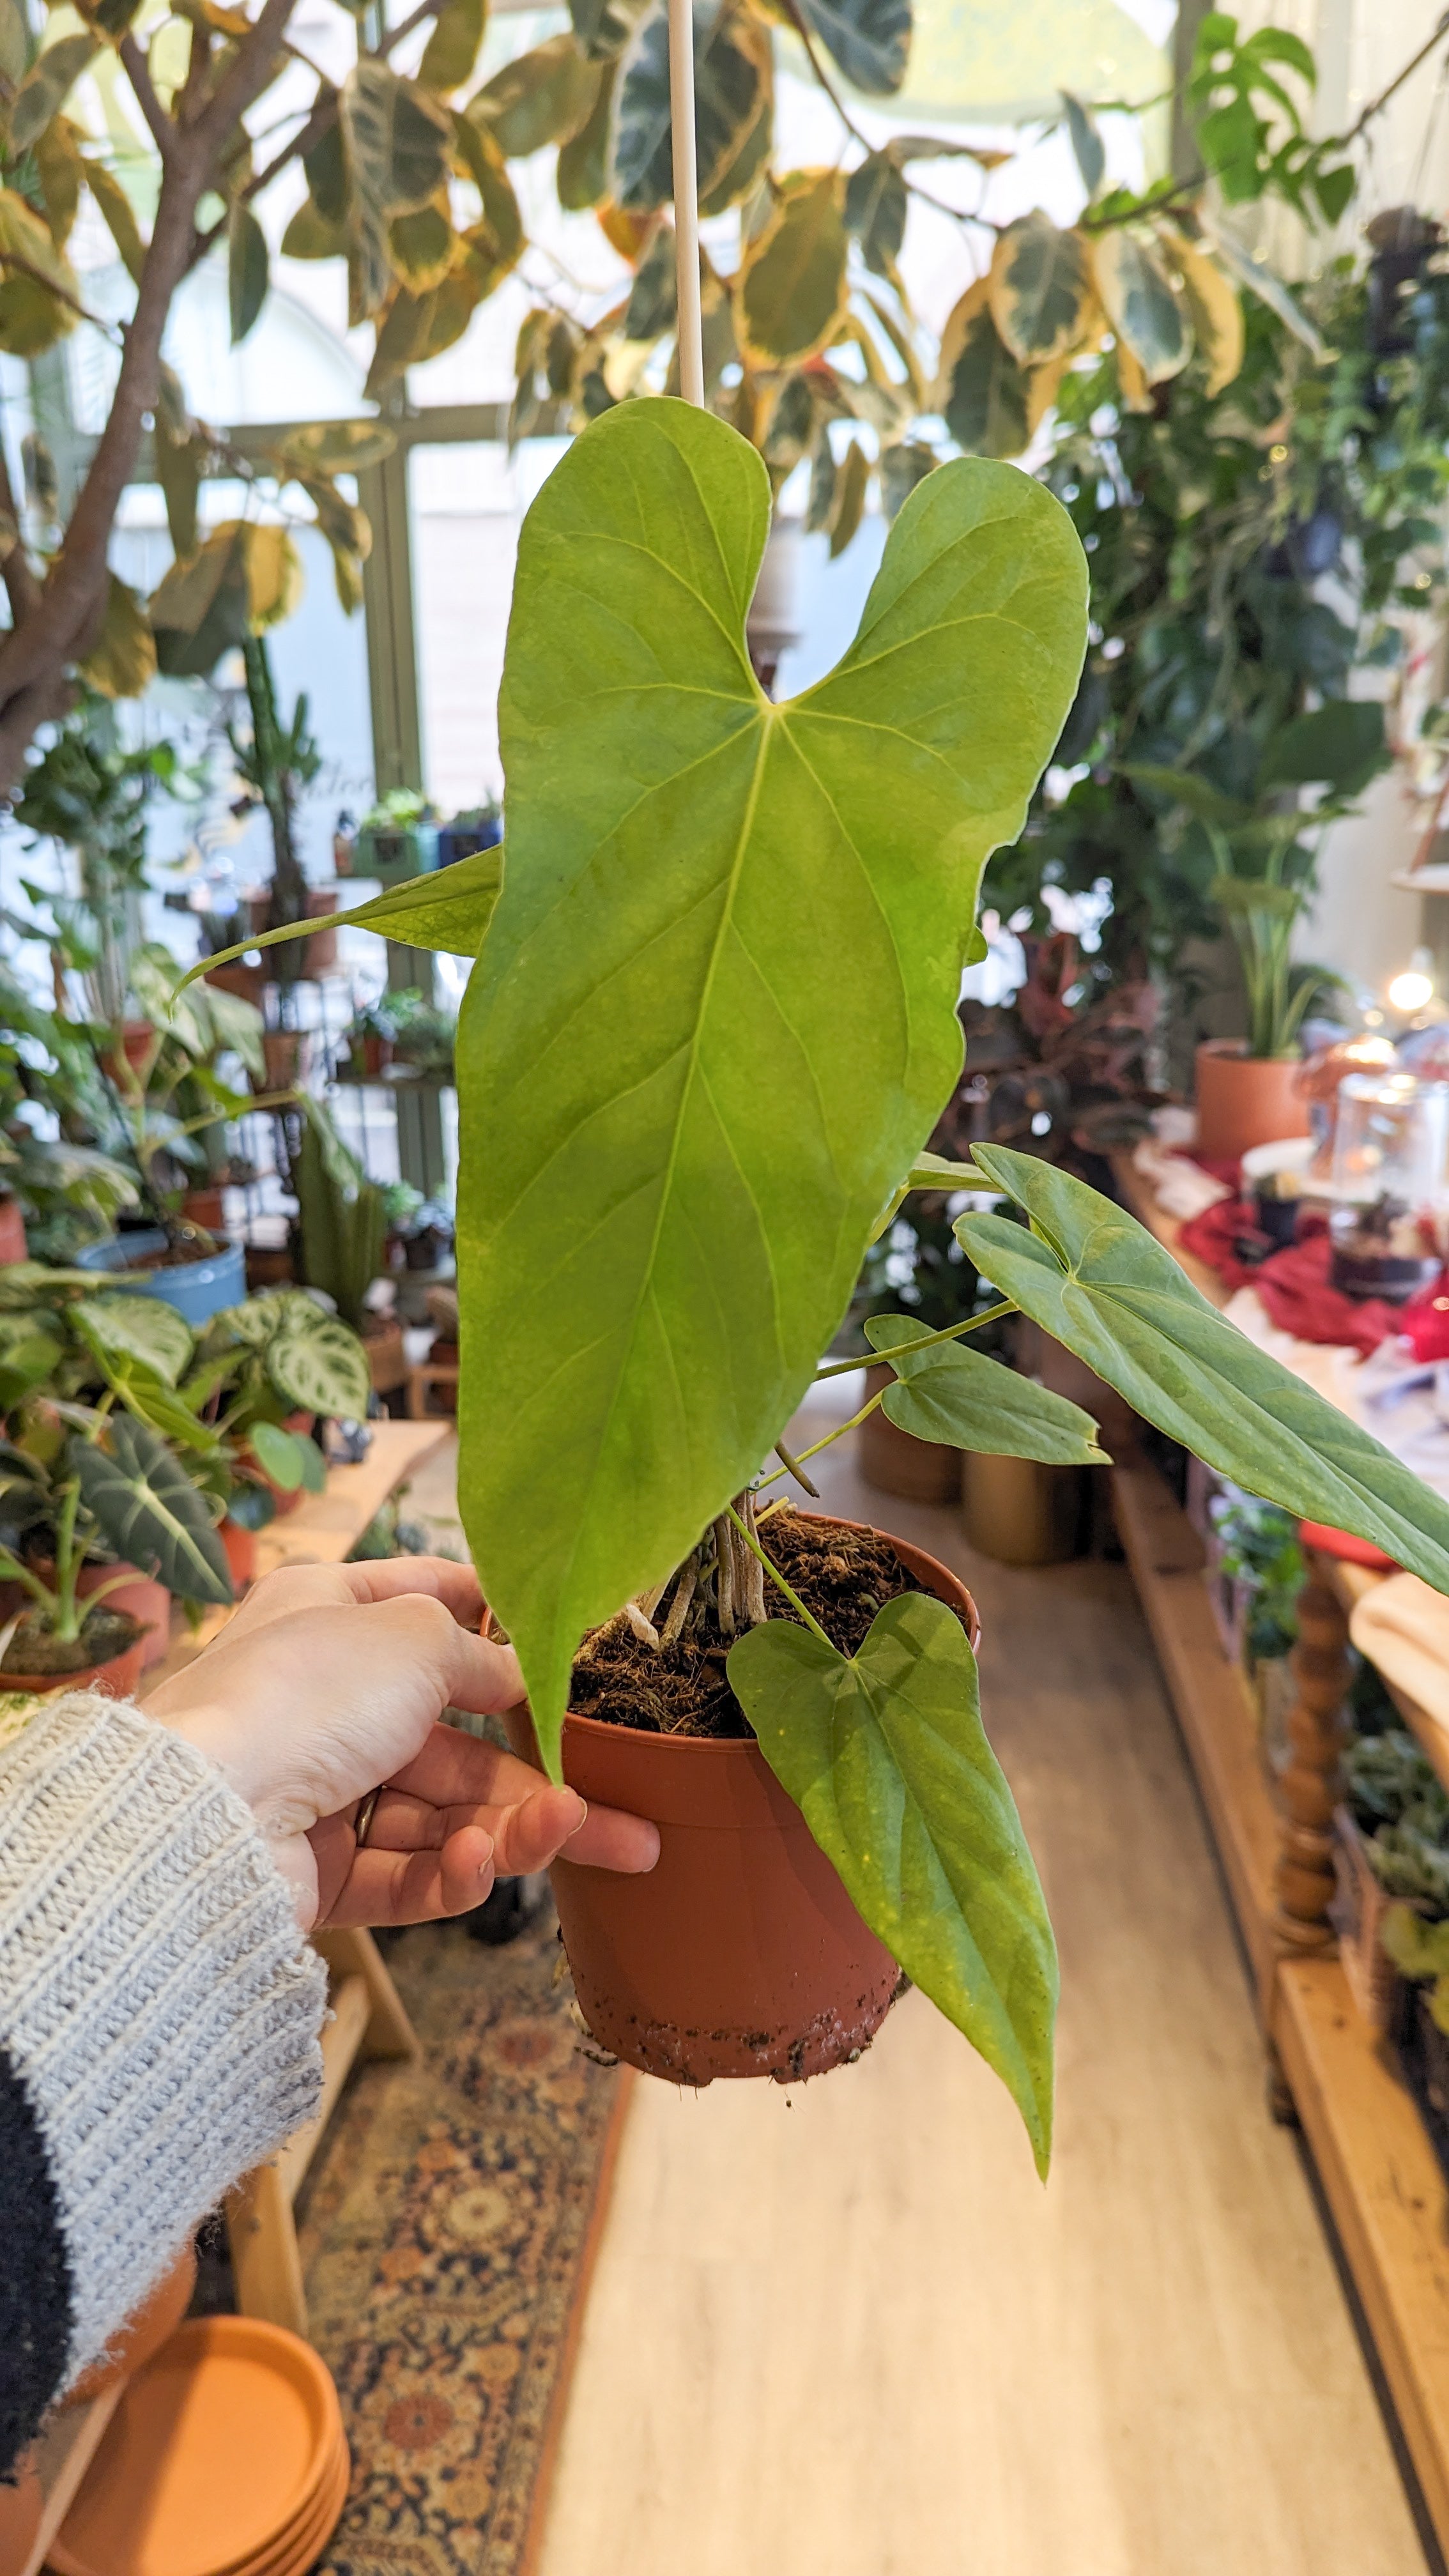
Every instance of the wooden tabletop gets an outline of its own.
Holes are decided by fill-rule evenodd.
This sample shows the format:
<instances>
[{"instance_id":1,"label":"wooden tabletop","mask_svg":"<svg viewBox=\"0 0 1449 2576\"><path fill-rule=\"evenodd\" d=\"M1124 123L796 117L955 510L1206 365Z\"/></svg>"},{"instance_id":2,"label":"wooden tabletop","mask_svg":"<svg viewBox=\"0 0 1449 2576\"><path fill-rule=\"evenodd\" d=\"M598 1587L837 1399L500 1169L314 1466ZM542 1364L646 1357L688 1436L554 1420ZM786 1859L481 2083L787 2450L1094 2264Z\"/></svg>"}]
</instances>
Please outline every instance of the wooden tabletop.
<instances>
[{"instance_id":1,"label":"wooden tabletop","mask_svg":"<svg viewBox=\"0 0 1449 2576\"><path fill-rule=\"evenodd\" d=\"M1160 1209L1144 1176L1137 1171L1128 1152L1123 1151L1110 1157L1113 1174L1127 1210L1172 1254L1188 1278L1213 1305L1223 1310L1235 1292L1210 1265L1180 1246L1181 1222Z\"/></svg>"}]
</instances>

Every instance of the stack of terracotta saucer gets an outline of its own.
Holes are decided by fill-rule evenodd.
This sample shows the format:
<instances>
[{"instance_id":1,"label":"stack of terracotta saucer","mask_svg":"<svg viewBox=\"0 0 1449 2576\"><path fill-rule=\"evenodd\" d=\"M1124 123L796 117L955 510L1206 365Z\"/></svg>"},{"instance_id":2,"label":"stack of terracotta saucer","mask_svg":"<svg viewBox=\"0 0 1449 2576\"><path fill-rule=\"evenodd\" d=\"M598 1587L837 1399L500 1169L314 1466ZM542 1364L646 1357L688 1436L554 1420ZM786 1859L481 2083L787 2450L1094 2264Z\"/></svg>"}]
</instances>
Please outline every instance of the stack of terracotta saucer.
<instances>
[{"instance_id":1,"label":"stack of terracotta saucer","mask_svg":"<svg viewBox=\"0 0 1449 2576\"><path fill-rule=\"evenodd\" d=\"M334 2384L320 2357L300 2338L257 2319L222 2316L186 2321L128 2383L49 2558L57 2576L307 2576L335 2528L345 2500L351 2467Z\"/></svg>"}]
</instances>

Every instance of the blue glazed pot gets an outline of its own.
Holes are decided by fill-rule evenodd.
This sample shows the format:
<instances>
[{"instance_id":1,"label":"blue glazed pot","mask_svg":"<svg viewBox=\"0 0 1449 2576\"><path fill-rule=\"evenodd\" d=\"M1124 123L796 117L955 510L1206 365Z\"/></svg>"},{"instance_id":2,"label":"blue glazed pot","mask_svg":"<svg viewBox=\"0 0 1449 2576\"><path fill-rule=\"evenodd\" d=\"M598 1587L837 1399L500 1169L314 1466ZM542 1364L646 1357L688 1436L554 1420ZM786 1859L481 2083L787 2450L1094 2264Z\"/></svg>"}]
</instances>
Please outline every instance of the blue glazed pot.
<instances>
[{"instance_id":1,"label":"blue glazed pot","mask_svg":"<svg viewBox=\"0 0 1449 2576\"><path fill-rule=\"evenodd\" d=\"M136 1293L152 1295L173 1306L193 1328L198 1329L223 1308L242 1302L246 1294L244 1247L239 1244L226 1244L217 1253L164 1269L138 1268L136 1262L163 1248L167 1238L159 1228L130 1233L84 1249L76 1256L77 1266L104 1272L127 1272L129 1287Z\"/></svg>"}]
</instances>

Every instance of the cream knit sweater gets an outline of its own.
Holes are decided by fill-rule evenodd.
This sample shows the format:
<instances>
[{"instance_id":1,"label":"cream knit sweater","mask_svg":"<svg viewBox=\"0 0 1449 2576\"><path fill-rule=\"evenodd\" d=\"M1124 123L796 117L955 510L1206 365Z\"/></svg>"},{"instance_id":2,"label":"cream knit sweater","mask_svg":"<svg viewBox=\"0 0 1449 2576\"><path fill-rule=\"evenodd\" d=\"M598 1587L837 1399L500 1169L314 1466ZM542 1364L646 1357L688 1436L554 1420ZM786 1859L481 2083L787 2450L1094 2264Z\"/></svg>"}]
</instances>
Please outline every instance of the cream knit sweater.
<instances>
[{"instance_id":1,"label":"cream knit sweater","mask_svg":"<svg viewBox=\"0 0 1449 2576\"><path fill-rule=\"evenodd\" d=\"M326 2001L325 1969L299 1930L290 1898L248 1809L201 1752L136 1709L88 1691L55 1697L0 1752L0 2466L29 2436L49 2399L100 2354L226 2188L271 2153L314 2109L321 2082L319 2032Z\"/></svg>"}]
</instances>

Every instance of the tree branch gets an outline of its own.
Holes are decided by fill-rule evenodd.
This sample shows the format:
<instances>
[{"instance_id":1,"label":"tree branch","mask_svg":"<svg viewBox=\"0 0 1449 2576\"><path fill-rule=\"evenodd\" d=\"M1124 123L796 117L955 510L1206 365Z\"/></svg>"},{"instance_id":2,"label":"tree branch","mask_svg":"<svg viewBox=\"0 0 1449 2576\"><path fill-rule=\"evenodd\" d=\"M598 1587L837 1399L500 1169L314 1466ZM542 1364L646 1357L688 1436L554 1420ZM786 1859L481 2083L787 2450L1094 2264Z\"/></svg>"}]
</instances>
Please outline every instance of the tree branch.
<instances>
[{"instance_id":1,"label":"tree branch","mask_svg":"<svg viewBox=\"0 0 1449 2576\"><path fill-rule=\"evenodd\" d=\"M17 531L16 541L0 566L10 603L13 623L18 627L38 606L42 590L18 533L20 522L2 439L0 437L0 509Z\"/></svg>"},{"instance_id":2,"label":"tree branch","mask_svg":"<svg viewBox=\"0 0 1449 2576\"><path fill-rule=\"evenodd\" d=\"M233 127L266 84L273 60L298 0L267 0L221 83L187 134L187 143L205 155L207 163L218 153Z\"/></svg>"},{"instance_id":3,"label":"tree branch","mask_svg":"<svg viewBox=\"0 0 1449 2576\"><path fill-rule=\"evenodd\" d=\"M145 120L159 151L164 166L169 164L176 146L177 129L162 107L150 77L147 61L134 35L128 32L122 38L117 50Z\"/></svg>"}]
</instances>

